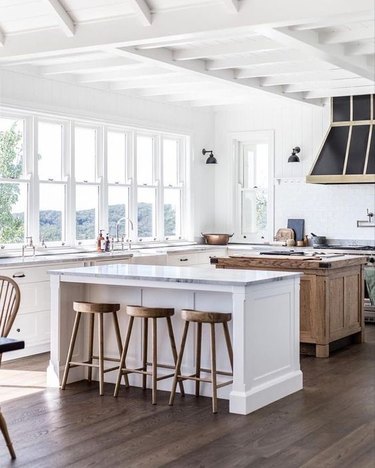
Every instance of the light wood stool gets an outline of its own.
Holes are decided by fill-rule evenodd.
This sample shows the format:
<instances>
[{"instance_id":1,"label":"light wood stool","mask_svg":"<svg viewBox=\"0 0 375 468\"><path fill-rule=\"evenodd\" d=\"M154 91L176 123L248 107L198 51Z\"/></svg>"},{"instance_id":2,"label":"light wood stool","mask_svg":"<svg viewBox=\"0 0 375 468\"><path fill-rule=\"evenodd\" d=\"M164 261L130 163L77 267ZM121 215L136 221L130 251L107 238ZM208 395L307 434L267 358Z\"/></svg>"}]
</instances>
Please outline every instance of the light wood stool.
<instances>
[{"instance_id":1,"label":"light wood stool","mask_svg":"<svg viewBox=\"0 0 375 468\"><path fill-rule=\"evenodd\" d=\"M91 382L92 378L92 368L99 368L99 393L102 397L104 393L104 373L110 372L119 368L119 366L104 369L104 361L120 362L120 359L104 357L104 336L103 317L107 312L112 314L117 344L120 357L122 352L122 343L117 314L117 312L120 308L120 304L97 303L87 302L73 302L73 309L76 313L74 324L69 347L61 388L63 391L65 388L70 368L80 366L84 366L88 367L88 381ZM90 314L89 331L89 357L87 361L81 362L72 361L72 357L82 314ZM98 356L93 356L94 323L96 314L98 317ZM98 364L93 364L93 359L98 360ZM127 375L124 382L128 385Z\"/></svg>"},{"instance_id":2,"label":"light wood stool","mask_svg":"<svg viewBox=\"0 0 375 468\"><path fill-rule=\"evenodd\" d=\"M232 317L231 313L206 312L193 310L181 310L181 316L185 323L181 344L181 348L178 356L170 399L168 404L173 406L177 383L186 380L193 380L196 382L195 393L199 397L200 389L200 382L208 382L212 384L212 409L213 413L217 413L217 389L225 386L231 384L233 380L227 381L217 385L217 375L233 376L233 353L231 341L227 323ZM190 322L197 322L196 353L195 374L187 376L181 374L181 365L183 357ZM232 372L217 371L216 367L216 347L215 324L223 323L223 329ZM211 336L211 369L205 369L201 368L201 356L202 324L205 324L210 324ZM201 372L207 373L211 373L211 378L203 378L200 376Z\"/></svg>"},{"instance_id":3,"label":"light wood stool","mask_svg":"<svg viewBox=\"0 0 375 468\"><path fill-rule=\"evenodd\" d=\"M148 375L152 377L152 404L156 404L157 382L174 376L174 373L157 377L157 367L164 368L175 369L175 366L165 365L157 363L157 319L165 318L167 322L169 338L173 357L176 366L177 360L177 352L171 318L174 314L174 308L156 308L128 305L125 310L130 317L125 343L123 349L121 357L119 370L115 389L114 396L117 397L119 392L121 378L122 374L126 376L131 373L135 373L142 374L142 387L146 390L146 380ZM134 321L135 318L143 318L143 336L142 367L133 369L126 367L126 358L127 354ZM152 318L152 361L150 364L147 359L148 345L148 320ZM182 382L180 382L180 390L182 395L184 395L184 391ZM147 366L152 366L152 370L147 372Z\"/></svg>"}]
</instances>

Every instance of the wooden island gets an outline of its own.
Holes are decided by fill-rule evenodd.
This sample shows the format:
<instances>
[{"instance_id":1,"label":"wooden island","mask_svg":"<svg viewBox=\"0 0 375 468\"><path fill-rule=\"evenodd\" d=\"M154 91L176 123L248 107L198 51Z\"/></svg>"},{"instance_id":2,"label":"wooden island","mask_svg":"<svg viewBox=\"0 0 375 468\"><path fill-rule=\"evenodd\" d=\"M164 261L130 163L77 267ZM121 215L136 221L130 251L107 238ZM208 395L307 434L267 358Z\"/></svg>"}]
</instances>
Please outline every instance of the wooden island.
<instances>
[{"instance_id":1,"label":"wooden island","mask_svg":"<svg viewBox=\"0 0 375 468\"><path fill-rule=\"evenodd\" d=\"M312 354L318 357L329 357L330 351L353 342L359 343L364 341L364 327L363 316L364 290L363 267L367 260L365 256L348 255L310 256L306 255L302 256L268 255L250 254L252 255L234 255L228 258L212 258L211 263L216 264L216 268L233 269L285 271L303 272L300 289L300 332L301 352L305 354Z\"/></svg>"}]
</instances>

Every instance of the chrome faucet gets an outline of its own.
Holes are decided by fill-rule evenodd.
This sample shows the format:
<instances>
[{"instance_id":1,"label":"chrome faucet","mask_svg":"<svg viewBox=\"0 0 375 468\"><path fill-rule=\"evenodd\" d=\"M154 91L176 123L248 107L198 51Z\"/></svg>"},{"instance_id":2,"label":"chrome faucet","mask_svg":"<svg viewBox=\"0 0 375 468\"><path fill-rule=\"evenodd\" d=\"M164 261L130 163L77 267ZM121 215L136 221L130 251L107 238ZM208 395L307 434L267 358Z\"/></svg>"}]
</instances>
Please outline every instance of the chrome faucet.
<instances>
[{"instance_id":1,"label":"chrome faucet","mask_svg":"<svg viewBox=\"0 0 375 468\"><path fill-rule=\"evenodd\" d=\"M132 220L128 217L121 217L116 223L116 242L117 242L121 242L122 248L123 250L124 244L124 233L122 236L120 241L119 234L119 227L121 223L121 222L126 221L128 222L127 229L127 233L128 237L127 242L128 246L128 250L131 250L131 245L130 230L133 231L134 229L134 224Z\"/></svg>"},{"instance_id":2,"label":"chrome faucet","mask_svg":"<svg viewBox=\"0 0 375 468\"><path fill-rule=\"evenodd\" d=\"M35 256L35 245L34 247L32 236L27 236L26 239L26 245L25 243L22 247L22 257L26 256L25 255L25 250L28 250L26 249L31 248L33 251L33 256Z\"/></svg>"}]
</instances>

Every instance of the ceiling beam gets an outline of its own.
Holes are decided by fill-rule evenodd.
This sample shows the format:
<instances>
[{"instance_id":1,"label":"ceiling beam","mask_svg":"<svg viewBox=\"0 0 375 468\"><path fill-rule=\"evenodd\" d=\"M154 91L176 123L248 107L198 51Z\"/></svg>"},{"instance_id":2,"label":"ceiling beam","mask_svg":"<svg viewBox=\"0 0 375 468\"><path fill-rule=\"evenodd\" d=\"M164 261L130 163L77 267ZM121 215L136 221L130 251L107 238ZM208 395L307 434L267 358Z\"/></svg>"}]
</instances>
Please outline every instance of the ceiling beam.
<instances>
[{"instance_id":1,"label":"ceiling beam","mask_svg":"<svg viewBox=\"0 0 375 468\"><path fill-rule=\"evenodd\" d=\"M282 27L306 23L316 22L331 16L353 12L353 6L352 1L335 0L314 0L314 2L301 2L301 0L288 0L280 9L280 0L241 0L241 14L228 15L226 9L216 8L213 15L212 5L206 4L196 4L189 8L164 10L154 16L151 27L141 28L134 18L125 16L112 18L105 21L101 21L81 23L77 29L74 38L61 37L55 29L31 31L24 34L8 35L6 46L0 50L0 61L20 59L32 56L49 56L60 52L83 51L103 47L124 47L151 44L159 44L164 41L185 41L201 39L223 38L236 32L240 36L251 33L259 26L276 27ZM355 0L356 10L361 11L373 8L373 0Z\"/></svg>"},{"instance_id":2,"label":"ceiling beam","mask_svg":"<svg viewBox=\"0 0 375 468\"><path fill-rule=\"evenodd\" d=\"M217 56L226 56L240 54L253 53L279 49L283 47L279 44L267 38L259 37L256 37L245 40L227 43L223 43L205 46L195 46L184 49L180 49L174 50L173 54L174 60L188 60L206 58L213 58Z\"/></svg>"},{"instance_id":3,"label":"ceiling beam","mask_svg":"<svg viewBox=\"0 0 375 468\"><path fill-rule=\"evenodd\" d=\"M235 77L239 80L250 78L273 76L279 77L283 74L310 72L314 72L316 76L321 71L333 69L333 66L324 62L322 62L311 60L310 62L302 63L296 63L292 62L269 64L259 65L255 67L243 69L235 71Z\"/></svg>"},{"instance_id":4,"label":"ceiling beam","mask_svg":"<svg viewBox=\"0 0 375 468\"><path fill-rule=\"evenodd\" d=\"M203 93L208 93L212 91L220 92L224 88L221 86L213 86L213 82L203 81L192 82L188 83L177 83L171 84L165 82L163 86L153 87L147 88L140 93L144 96L157 96L179 94L184 94L194 92L198 94Z\"/></svg>"},{"instance_id":5,"label":"ceiling beam","mask_svg":"<svg viewBox=\"0 0 375 468\"><path fill-rule=\"evenodd\" d=\"M348 55L374 55L375 53L375 46L374 39L371 39L366 41L353 43L345 45L345 54Z\"/></svg>"},{"instance_id":6,"label":"ceiling beam","mask_svg":"<svg viewBox=\"0 0 375 468\"><path fill-rule=\"evenodd\" d=\"M345 70L339 69L337 68L329 70L316 70L314 66L314 71L304 71L302 72L290 70L290 73L280 74L275 74L275 76L270 76L262 78L261 82L263 86L272 86L279 85L296 84L306 82L318 82L321 80L333 80L350 78L352 77L357 78L356 75L350 73Z\"/></svg>"},{"instance_id":7,"label":"ceiling beam","mask_svg":"<svg viewBox=\"0 0 375 468\"><path fill-rule=\"evenodd\" d=\"M170 86L177 85L193 83L203 81L200 78L193 75L190 76L185 74L177 73L169 73L166 81L165 75L155 76L156 75L148 76L140 76L137 80L131 79L123 79L109 84L112 90L131 89L143 89Z\"/></svg>"},{"instance_id":8,"label":"ceiling beam","mask_svg":"<svg viewBox=\"0 0 375 468\"><path fill-rule=\"evenodd\" d=\"M229 10L229 12L236 14L239 12L239 1L237 0L222 0L222 1L227 9Z\"/></svg>"},{"instance_id":9,"label":"ceiling beam","mask_svg":"<svg viewBox=\"0 0 375 468\"><path fill-rule=\"evenodd\" d=\"M73 20L65 10L61 4L59 0L43 0L49 6L58 22L61 28L67 37L73 37L75 33L75 26Z\"/></svg>"},{"instance_id":10,"label":"ceiling beam","mask_svg":"<svg viewBox=\"0 0 375 468\"><path fill-rule=\"evenodd\" d=\"M207 60L206 63L207 69L212 70L218 70L222 69L254 67L260 66L266 64L282 63L307 60L305 55L298 51L291 51L287 50L285 51L272 51L260 55L240 56L235 56L223 59Z\"/></svg>"},{"instance_id":11,"label":"ceiling beam","mask_svg":"<svg viewBox=\"0 0 375 468\"><path fill-rule=\"evenodd\" d=\"M358 41L366 39L374 39L374 22L373 13L371 22L367 21L367 27L362 23L350 25L350 29L346 29L342 31L333 32L327 31L323 31L319 32L319 41L324 44L333 44L346 43Z\"/></svg>"},{"instance_id":12,"label":"ceiling beam","mask_svg":"<svg viewBox=\"0 0 375 468\"><path fill-rule=\"evenodd\" d=\"M375 89L373 85L369 86L365 86L353 87L334 89L329 88L327 89L319 89L310 91L304 94L306 99L313 99L339 96L356 95L373 94L375 91Z\"/></svg>"},{"instance_id":13,"label":"ceiling beam","mask_svg":"<svg viewBox=\"0 0 375 468\"><path fill-rule=\"evenodd\" d=\"M346 70L368 79L374 79L374 71L368 66L364 57L345 56L344 46L339 44L322 44L319 40L319 36L317 32L313 31L294 31L289 28L260 28L258 32L276 41L278 41L288 47L297 49L308 54L309 59L319 59Z\"/></svg>"},{"instance_id":14,"label":"ceiling beam","mask_svg":"<svg viewBox=\"0 0 375 468\"><path fill-rule=\"evenodd\" d=\"M295 24L297 25L290 27L294 30L308 30L313 29L328 28L334 26L363 21L367 21L374 16L374 8L372 4L372 8L367 9L363 10L352 9L352 11L347 13L340 13L335 16L328 16L330 17L320 19L319 22L311 23Z\"/></svg>"},{"instance_id":15,"label":"ceiling beam","mask_svg":"<svg viewBox=\"0 0 375 468\"><path fill-rule=\"evenodd\" d=\"M158 76L163 75L167 81L169 79L164 75L169 75L170 71L152 65L150 66L145 66L136 68L121 70L110 70L101 72L93 73L87 73L77 76L77 82L82 83L108 82L125 79L131 79L135 80L139 79L144 76Z\"/></svg>"},{"instance_id":16,"label":"ceiling beam","mask_svg":"<svg viewBox=\"0 0 375 468\"><path fill-rule=\"evenodd\" d=\"M128 58L134 57L142 57L150 63L159 65L163 64L167 68L172 71L185 70L202 77L202 76L209 77L214 81L235 85L243 91L247 89L251 92L255 90L260 91L281 97L288 97L295 101L306 103L302 95L295 94L293 95L284 95L282 88L274 87L262 88L259 79L247 80L237 80L234 74L233 70L208 70L205 65L205 61L197 60L183 61L177 62L173 60L173 52L167 49L149 50L138 50L134 48L128 48L126 49L118 49L117 52ZM322 105L321 101L315 101L314 105Z\"/></svg>"},{"instance_id":17,"label":"ceiling beam","mask_svg":"<svg viewBox=\"0 0 375 468\"><path fill-rule=\"evenodd\" d=\"M137 16L141 22L143 26L150 26L152 23L152 16L151 11L147 4L145 0L128 0L128 1L132 6Z\"/></svg>"},{"instance_id":18,"label":"ceiling beam","mask_svg":"<svg viewBox=\"0 0 375 468\"><path fill-rule=\"evenodd\" d=\"M337 90L341 88L348 88L362 86L371 86L371 82L365 79L356 77L356 78L329 80L313 81L295 84L291 84L284 86L285 93L296 92L310 91L316 89L327 89L332 88L332 90Z\"/></svg>"}]
</instances>

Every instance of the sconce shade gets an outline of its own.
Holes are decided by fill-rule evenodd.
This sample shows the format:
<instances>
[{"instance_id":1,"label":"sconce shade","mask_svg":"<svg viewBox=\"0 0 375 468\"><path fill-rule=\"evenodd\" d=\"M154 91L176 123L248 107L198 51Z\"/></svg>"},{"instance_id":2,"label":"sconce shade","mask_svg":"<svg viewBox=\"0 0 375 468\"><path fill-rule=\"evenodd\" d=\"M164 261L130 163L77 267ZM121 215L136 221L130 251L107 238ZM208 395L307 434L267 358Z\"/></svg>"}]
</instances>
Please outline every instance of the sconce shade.
<instances>
[{"instance_id":1,"label":"sconce shade","mask_svg":"<svg viewBox=\"0 0 375 468\"><path fill-rule=\"evenodd\" d=\"M298 153L300 152L300 147L294 147L292 150L292 154L290 155L288 159L288 163L295 163L300 162L300 160L297 154Z\"/></svg>"},{"instance_id":2,"label":"sconce shade","mask_svg":"<svg viewBox=\"0 0 375 468\"><path fill-rule=\"evenodd\" d=\"M217 161L213 154L213 151L211 150L202 149L202 154L205 155L208 153L210 153L210 154L206 161L206 164L217 164Z\"/></svg>"}]
</instances>

